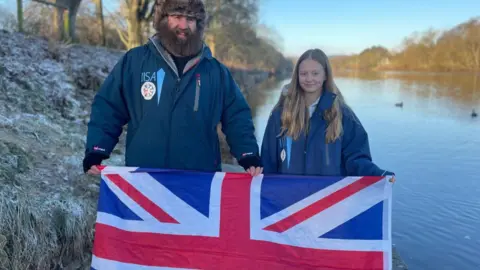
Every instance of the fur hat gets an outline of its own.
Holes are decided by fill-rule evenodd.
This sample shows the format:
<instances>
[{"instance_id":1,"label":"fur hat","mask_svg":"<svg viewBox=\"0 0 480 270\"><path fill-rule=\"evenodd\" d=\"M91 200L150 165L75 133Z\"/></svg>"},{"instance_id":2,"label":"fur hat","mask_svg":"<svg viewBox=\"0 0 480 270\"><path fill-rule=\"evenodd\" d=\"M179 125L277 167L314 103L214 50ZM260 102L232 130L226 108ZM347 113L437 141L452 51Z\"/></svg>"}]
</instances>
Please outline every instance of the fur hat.
<instances>
[{"instance_id":1,"label":"fur hat","mask_svg":"<svg viewBox=\"0 0 480 270\"><path fill-rule=\"evenodd\" d=\"M156 0L154 18L154 28L157 29L157 24L168 15L182 15L191 17L196 18L197 22L197 29L203 33L206 24L207 16L205 7L204 0Z\"/></svg>"}]
</instances>

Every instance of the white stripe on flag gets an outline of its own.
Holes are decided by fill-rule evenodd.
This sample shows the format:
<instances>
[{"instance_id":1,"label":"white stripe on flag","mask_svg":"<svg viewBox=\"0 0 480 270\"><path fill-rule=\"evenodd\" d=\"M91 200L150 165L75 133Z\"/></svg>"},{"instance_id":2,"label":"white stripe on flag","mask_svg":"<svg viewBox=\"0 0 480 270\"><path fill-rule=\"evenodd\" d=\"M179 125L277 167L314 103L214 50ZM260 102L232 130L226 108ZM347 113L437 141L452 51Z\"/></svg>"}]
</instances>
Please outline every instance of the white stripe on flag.
<instances>
[{"instance_id":1,"label":"white stripe on flag","mask_svg":"<svg viewBox=\"0 0 480 270\"><path fill-rule=\"evenodd\" d=\"M104 176L103 175L103 180L113 193L117 196L120 201L124 203L126 207L127 207L139 217L143 220L146 221L151 222L155 222L159 223L157 219L154 217L136 202L122 191L119 187L110 180L108 175ZM100 214L101 212L97 213Z\"/></svg>"}]
</instances>

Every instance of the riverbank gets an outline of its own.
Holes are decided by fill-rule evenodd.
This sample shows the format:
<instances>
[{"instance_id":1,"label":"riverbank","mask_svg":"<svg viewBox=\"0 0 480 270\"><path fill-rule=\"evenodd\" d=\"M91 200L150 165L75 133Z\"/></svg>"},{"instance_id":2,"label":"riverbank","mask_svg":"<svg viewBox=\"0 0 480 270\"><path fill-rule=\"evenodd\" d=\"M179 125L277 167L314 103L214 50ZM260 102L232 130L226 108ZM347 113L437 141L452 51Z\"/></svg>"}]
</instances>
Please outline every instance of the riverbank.
<instances>
[{"instance_id":1,"label":"riverbank","mask_svg":"<svg viewBox=\"0 0 480 270\"><path fill-rule=\"evenodd\" d=\"M79 269L88 268L93 237L93 225L95 218L100 179L83 175L81 166L84 152L85 137L91 102L98 88L123 52L103 48L79 45L66 46L56 43L49 43L45 39L0 31L0 93L0 177L0 269ZM248 91L267 78L269 74L240 70L231 71L246 96ZM123 134L111 157L105 164L123 165L125 138Z\"/></svg>"}]
</instances>

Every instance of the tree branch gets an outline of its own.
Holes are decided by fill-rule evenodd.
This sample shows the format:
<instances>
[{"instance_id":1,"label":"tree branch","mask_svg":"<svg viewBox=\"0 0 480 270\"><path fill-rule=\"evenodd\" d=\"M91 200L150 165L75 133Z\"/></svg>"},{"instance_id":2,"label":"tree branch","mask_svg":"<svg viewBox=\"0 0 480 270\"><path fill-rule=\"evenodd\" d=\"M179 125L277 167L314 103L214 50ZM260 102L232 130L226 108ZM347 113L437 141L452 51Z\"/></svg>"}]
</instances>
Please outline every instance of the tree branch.
<instances>
[{"instance_id":1,"label":"tree branch","mask_svg":"<svg viewBox=\"0 0 480 270\"><path fill-rule=\"evenodd\" d=\"M122 31L118 28L120 27L117 27L115 28L118 34L120 39L128 49L129 46L129 43L124 33L122 33Z\"/></svg>"},{"instance_id":2,"label":"tree branch","mask_svg":"<svg viewBox=\"0 0 480 270\"><path fill-rule=\"evenodd\" d=\"M57 8L68 9L68 6L62 5L57 3L53 3L45 0L32 0L32 1L47 5L57 7Z\"/></svg>"}]
</instances>

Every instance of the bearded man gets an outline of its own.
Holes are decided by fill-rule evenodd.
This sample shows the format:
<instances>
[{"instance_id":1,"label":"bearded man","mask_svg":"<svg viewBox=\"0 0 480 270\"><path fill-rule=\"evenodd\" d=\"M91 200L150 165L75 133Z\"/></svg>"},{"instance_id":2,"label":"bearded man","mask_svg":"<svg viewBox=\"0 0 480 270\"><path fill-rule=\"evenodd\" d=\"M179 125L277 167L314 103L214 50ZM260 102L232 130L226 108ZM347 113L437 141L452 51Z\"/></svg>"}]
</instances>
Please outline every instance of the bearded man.
<instances>
[{"instance_id":1,"label":"bearded man","mask_svg":"<svg viewBox=\"0 0 480 270\"><path fill-rule=\"evenodd\" d=\"M124 125L128 124L126 143L125 165L134 167L208 171L221 171L221 159L220 146L216 127L220 122L232 154L241 166L253 176L260 174L262 169L250 108L230 72L223 64L213 57L210 50L203 40L207 14L202 0L157 0L155 4L154 23L156 34L145 44L127 51L113 69L100 88L93 101L87 135L85 157L83 161L83 171L92 174L99 174L98 165L108 158L118 141Z\"/></svg>"}]
</instances>

